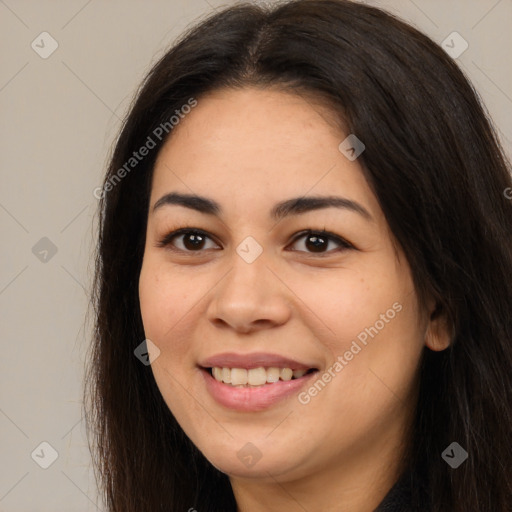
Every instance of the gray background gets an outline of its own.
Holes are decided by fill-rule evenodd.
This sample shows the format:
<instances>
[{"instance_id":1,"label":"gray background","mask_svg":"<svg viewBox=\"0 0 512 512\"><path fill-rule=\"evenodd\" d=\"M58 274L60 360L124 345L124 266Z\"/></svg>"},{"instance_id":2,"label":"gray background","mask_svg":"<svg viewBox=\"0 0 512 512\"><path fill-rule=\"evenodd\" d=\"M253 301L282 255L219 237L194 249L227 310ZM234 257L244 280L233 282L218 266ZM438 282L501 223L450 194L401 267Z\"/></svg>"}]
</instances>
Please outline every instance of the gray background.
<instances>
[{"instance_id":1,"label":"gray background","mask_svg":"<svg viewBox=\"0 0 512 512\"><path fill-rule=\"evenodd\" d=\"M94 244L96 200L92 192L100 183L109 152L136 88L149 68L187 24L226 3L214 0L102 1L98 0L48 1L0 0L1 65L0 70L0 159L1 167L0 218L3 239L0 290L2 353L0 365L0 512L38 511L43 512L104 510L98 501L81 415L82 379L89 329L84 320L92 271L91 251ZM512 148L512 76L509 53L512 46L512 0L393 0L365 2L384 7L423 30L439 43L456 30L470 45L457 61L472 80L495 123L509 156ZM58 42L58 49L45 60L31 47L32 40L45 52L50 48L50 41L37 36L46 30ZM58 457L48 469L42 469L31 456L41 463L50 462L51 450L39 446L44 440L58 452Z\"/></svg>"}]
</instances>

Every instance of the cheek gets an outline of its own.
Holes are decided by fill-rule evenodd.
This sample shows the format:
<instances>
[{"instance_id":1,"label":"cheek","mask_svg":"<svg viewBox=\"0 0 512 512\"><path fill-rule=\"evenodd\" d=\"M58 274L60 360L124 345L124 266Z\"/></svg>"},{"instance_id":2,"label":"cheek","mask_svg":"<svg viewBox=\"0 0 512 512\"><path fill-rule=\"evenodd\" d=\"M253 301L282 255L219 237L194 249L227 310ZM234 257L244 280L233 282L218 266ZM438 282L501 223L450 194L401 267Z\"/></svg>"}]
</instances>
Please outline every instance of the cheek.
<instances>
[{"instance_id":1,"label":"cheek","mask_svg":"<svg viewBox=\"0 0 512 512\"><path fill-rule=\"evenodd\" d=\"M408 296L389 305L385 299L380 307L374 308L371 315L366 315L365 320L357 326L351 325L351 331L343 343L338 343L336 355L341 355L346 362L335 385L344 398L337 401L339 408L336 412L342 414L344 409L353 411L355 417L361 423L377 421L381 415L389 414L394 408L407 401L415 377L423 348L421 327L418 323L416 302Z\"/></svg>"},{"instance_id":2,"label":"cheek","mask_svg":"<svg viewBox=\"0 0 512 512\"><path fill-rule=\"evenodd\" d=\"M410 405L412 386L415 379L422 350L421 333L417 326L417 318L414 303L403 301L402 307L387 324L376 323L381 312L385 314L388 304L384 301L384 309L378 308L372 310L372 314L366 316L364 321L352 319L345 336L341 337L331 347L339 363L338 355L343 357L342 370L333 369L334 377L309 405L316 411L311 417L323 416L325 425L333 438L339 439L340 422L343 423L343 437L367 443L369 438L379 438L387 425L393 424L394 420L403 414L405 405ZM361 439L361 432L367 433ZM340 321L339 328L344 328ZM365 334L358 338L359 333Z\"/></svg>"},{"instance_id":3,"label":"cheek","mask_svg":"<svg viewBox=\"0 0 512 512\"><path fill-rule=\"evenodd\" d=\"M139 300L145 335L159 347L160 351L158 362L169 368L176 368L184 355L190 350L190 334L196 325L199 308L204 307L200 299L206 295L208 288L205 278L197 286L193 286L190 277L185 275L163 263L148 257L143 264L139 280Z\"/></svg>"},{"instance_id":4,"label":"cheek","mask_svg":"<svg viewBox=\"0 0 512 512\"><path fill-rule=\"evenodd\" d=\"M400 314L393 308L393 304L402 300L404 296L404 283L388 271L377 272L375 268L367 272L351 272L340 269L338 278L334 279L326 274L317 276L313 279L305 279L298 276L294 279L294 292L301 300L305 307L301 307L301 314L312 330L322 336L321 340L335 358L350 348L351 342L359 336L364 342L364 336L369 337L365 330L378 322L379 330L388 330L388 326L395 322ZM381 315L385 315L389 323L382 324Z\"/></svg>"},{"instance_id":5,"label":"cheek","mask_svg":"<svg viewBox=\"0 0 512 512\"><path fill-rule=\"evenodd\" d=\"M166 335L178 321L188 306L188 296L183 287L185 283L174 274L171 278L171 273L165 269L163 265L155 261L149 256L144 261L139 280L139 296L141 313L146 336L161 345L165 340Z\"/></svg>"},{"instance_id":6,"label":"cheek","mask_svg":"<svg viewBox=\"0 0 512 512\"><path fill-rule=\"evenodd\" d=\"M368 352L366 363L373 373L376 379L380 380L384 388L387 384L390 389L399 396L406 396L408 388L418 368L418 364L424 347L423 329L418 316L418 307L415 297L409 296L400 301L401 309L379 332L374 338L367 338L372 350Z\"/></svg>"},{"instance_id":7,"label":"cheek","mask_svg":"<svg viewBox=\"0 0 512 512\"><path fill-rule=\"evenodd\" d=\"M190 315L185 314L191 310L191 302L195 299L186 293L186 281L176 274L172 274L162 264L147 257L144 261L139 280L139 300L145 335L149 339L156 344L160 352L158 358L152 363L151 368L157 385L168 407L174 413L184 406L180 398L186 381L183 374L186 369L182 364L184 360L183 356L189 348L184 330L190 329Z\"/></svg>"},{"instance_id":8,"label":"cheek","mask_svg":"<svg viewBox=\"0 0 512 512\"><path fill-rule=\"evenodd\" d=\"M340 356L345 360L343 370L336 372L334 388L343 389L345 396L342 402L354 400L353 407L359 402L374 403L392 390L397 393L406 392L415 374L423 346L422 327L419 321L419 309L411 278L407 272L393 272L391 263L386 269L376 267L365 273L352 274L346 279L322 283L310 290L305 301L317 315L310 315L317 327L311 330L319 334L318 340L328 351L333 362L338 361ZM307 294L305 285L298 293Z\"/></svg>"},{"instance_id":9,"label":"cheek","mask_svg":"<svg viewBox=\"0 0 512 512\"><path fill-rule=\"evenodd\" d=\"M139 300L141 313L146 337L155 341L160 338L158 328L161 323L161 319L164 318L164 303L162 295L163 289L160 282L159 273L154 271L154 266L151 261L145 256L139 279Z\"/></svg>"}]
</instances>

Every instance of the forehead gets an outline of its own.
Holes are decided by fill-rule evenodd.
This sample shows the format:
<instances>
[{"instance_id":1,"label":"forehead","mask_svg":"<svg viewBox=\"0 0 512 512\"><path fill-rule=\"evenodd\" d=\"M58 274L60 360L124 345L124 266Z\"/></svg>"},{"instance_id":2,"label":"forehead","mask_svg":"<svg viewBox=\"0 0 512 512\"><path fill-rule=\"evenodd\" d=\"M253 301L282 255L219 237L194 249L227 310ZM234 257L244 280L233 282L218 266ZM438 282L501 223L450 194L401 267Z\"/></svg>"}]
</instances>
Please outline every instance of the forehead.
<instances>
[{"instance_id":1,"label":"forehead","mask_svg":"<svg viewBox=\"0 0 512 512\"><path fill-rule=\"evenodd\" d=\"M280 154L293 155L303 155L312 154L317 157L319 152L331 149L332 142L338 140L342 134L333 124L334 117L331 110L319 103L313 103L313 98L287 93L273 89L245 88L247 89L221 89L198 99L197 106L188 113L173 130L161 153L171 150L184 159L186 153L197 160L202 155L221 157L222 153L228 160L230 155L237 155L251 153L258 157L258 162L266 157L274 159Z\"/></svg>"},{"instance_id":2,"label":"forehead","mask_svg":"<svg viewBox=\"0 0 512 512\"><path fill-rule=\"evenodd\" d=\"M368 210L376 212L379 207L365 180L359 162L346 159L337 146L348 136L336 121L333 111L324 101L307 96L266 89L247 88L218 90L198 99L197 106L180 121L161 150L154 169L151 204L155 203L161 195L174 190L214 197L222 204L237 204L238 210L249 204L274 203L286 197L339 193L365 204Z\"/></svg>"}]
</instances>

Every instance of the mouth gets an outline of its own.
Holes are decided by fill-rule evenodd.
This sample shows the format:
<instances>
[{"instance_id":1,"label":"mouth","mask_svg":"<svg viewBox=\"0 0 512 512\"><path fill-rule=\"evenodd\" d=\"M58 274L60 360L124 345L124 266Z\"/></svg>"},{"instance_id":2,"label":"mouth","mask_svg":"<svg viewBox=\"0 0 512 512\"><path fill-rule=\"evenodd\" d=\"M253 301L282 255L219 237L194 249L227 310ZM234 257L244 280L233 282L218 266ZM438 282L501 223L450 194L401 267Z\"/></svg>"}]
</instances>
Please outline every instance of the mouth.
<instances>
[{"instance_id":1,"label":"mouth","mask_svg":"<svg viewBox=\"0 0 512 512\"><path fill-rule=\"evenodd\" d=\"M242 388L260 388L264 386L272 385L280 381L287 382L300 379L305 376L318 371L316 368L302 369L293 370L287 367L262 367L246 369L248 368L207 367L202 369L208 372L216 381L233 387Z\"/></svg>"},{"instance_id":2,"label":"mouth","mask_svg":"<svg viewBox=\"0 0 512 512\"><path fill-rule=\"evenodd\" d=\"M199 367L208 393L217 403L225 408L241 412L258 412L276 405L286 399L298 394L319 371L315 368L293 370L285 367L229 368L223 367Z\"/></svg>"}]
</instances>

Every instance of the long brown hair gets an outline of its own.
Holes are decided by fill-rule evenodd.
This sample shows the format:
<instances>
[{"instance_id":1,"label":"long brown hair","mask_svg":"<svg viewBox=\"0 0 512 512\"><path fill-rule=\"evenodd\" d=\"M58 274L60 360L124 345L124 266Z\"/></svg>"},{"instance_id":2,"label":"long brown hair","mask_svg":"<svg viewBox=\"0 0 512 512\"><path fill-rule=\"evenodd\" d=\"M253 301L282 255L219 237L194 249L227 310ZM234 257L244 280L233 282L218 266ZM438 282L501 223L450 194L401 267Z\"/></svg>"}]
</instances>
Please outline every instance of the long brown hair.
<instances>
[{"instance_id":1,"label":"long brown hair","mask_svg":"<svg viewBox=\"0 0 512 512\"><path fill-rule=\"evenodd\" d=\"M431 512L507 512L512 501L512 202L505 193L512 185L510 166L474 89L451 58L429 38L382 10L344 0L295 0L270 9L247 4L221 10L187 32L153 67L139 90L116 144L106 176L99 206L99 235L93 303L96 324L85 388L86 416L100 489L110 512L204 511L235 512L236 505L228 477L214 468L189 440L168 409L156 385L150 368L134 357L134 351L144 338L138 295L138 282L144 250L149 195L154 161L167 137L153 137L156 147L128 173L118 172L161 124L192 99L219 87L274 86L311 92L328 98L334 111L367 146L360 159L367 180L409 262L419 298L434 297L451 320L454 336L451 346L442 352L424 351L420 375L420 389L411 444L406 455L413 503L420 509L418 488L429 489ZM469 453L468 460L453 470L440 455L454 440Z\"/></svg>"}]
</instances>

